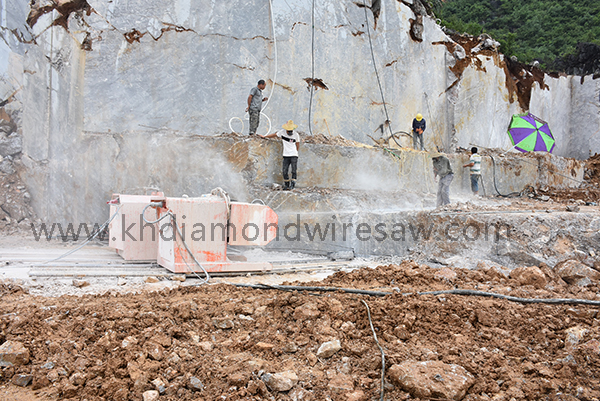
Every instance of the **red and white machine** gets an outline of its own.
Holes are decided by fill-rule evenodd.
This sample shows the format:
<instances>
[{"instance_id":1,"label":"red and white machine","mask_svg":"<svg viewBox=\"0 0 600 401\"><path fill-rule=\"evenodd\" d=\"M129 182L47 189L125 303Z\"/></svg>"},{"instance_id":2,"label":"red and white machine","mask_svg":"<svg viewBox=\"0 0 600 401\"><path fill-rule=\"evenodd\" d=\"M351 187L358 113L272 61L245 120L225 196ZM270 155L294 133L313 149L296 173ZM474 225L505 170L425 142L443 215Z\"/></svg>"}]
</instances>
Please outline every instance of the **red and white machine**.
<instances>
[{"instance_id":1,"label":"red and white machine","mask_svg":"<svg viewBox=\"0 0 600 401\"><path fill-rule=\"evenodd\" d=\"M156 194L144 198L145 204L140 208L141 204L135 203L136 207L124 206L130 202L131 196L121 194L121 214L125 214L118 223L110 223L110 239L119 236L123 241L114 241L110 245L116 248L120 255L138 255L139 260L147 260L153 256L157 263L175 273L189 273L202 271L198 263L208 272L268 271L272 269L272 264L265 262L235 261L227 257L227 245L256 246L264 246L277 237L278 215L267 205L229 202L226 197L215 195L206 195L195 198L172 198ZM142 228L130 229L127 236L117 230L124 231L133 221L140 225L140 219L146 225ZM133 231L144 235L143 242L131 239ZM157 235L147 235L145 230L152 231L150 225L154 225ZM145 207L145 222L141 217Z\"/></svg>"},{"instance_id":2,"label":"red and white machine","mask_svg":"<svg viewBox=\"0 0 600 401\"><path fill-rule=\"evenodd\" d=\"M116 215L109 224L109 246L116 249L117 253L124 259L128 261L138 261L143 262L156 261L158 253L158 233L155 225L147 224L143 221L142 213L149 220L155 220L155 212L151 209L144 211L145 207L154 200L159 200L164 199L163 193L155 193L152 195L130 195L114 194L110 203L110 216Z\"/></svg>"}]
</instances>

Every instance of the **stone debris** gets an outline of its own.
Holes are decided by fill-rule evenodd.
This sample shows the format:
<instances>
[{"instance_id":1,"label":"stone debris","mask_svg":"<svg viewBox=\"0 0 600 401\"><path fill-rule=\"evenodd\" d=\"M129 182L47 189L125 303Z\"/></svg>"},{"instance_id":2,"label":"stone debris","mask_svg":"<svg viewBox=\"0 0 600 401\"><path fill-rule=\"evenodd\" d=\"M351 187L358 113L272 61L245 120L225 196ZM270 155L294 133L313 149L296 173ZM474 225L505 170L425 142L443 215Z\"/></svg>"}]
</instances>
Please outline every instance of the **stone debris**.
<instances>
[{"instance_id":1,"label":"stone debris","mask_svg":"<svg viewBox=\"0 0 600 401\"><path fill-rule=\"evenodd\" d=\"M273 391L281 392L288 391L294 387L298 382L298 377L295 372L291 371L285 371L279 373L271 374L267 373L262 376L263 382Z\"/></svg>"},{"instance_id":2,"label":"stone debris","mask_svg":"<svg viewBox=\"0 0 600 401\"><path fill-rule=\"evenodd\" d=\"M24 347L22 343L17 341L9 341L4 342L0 347L0 367L4 367L19 366L28 364L30 357L30 353L28 349Z\"/></svg>"},{"instance_id":3,"label":"stone debris","mask_svg":"<svg viewBox=\"0 0 600 401\"><path fill-rule=\"evenodd\" d=\"M515 269L510 272L510 277L518 281L520 285L524 286L527 285L531 285L536 287L540 289L545 287L547 282L545 274L538 267L532 266L527 267L520 267Z\"/></svg>"},{"instance_id":4,"label":"stone debris","mask_svg":"<svg viewBox=\"0 0 600 401\"><path fill-rule=\"evenodd\" d=\"M201 380L198 378L194 376L191 376L189 379L188 383L188 387L193 390L196 391L202 391L204 388L204 386Z\"/></svg>"},{"instance_id":5,"label":"stone debris","mask_svg":"<svg viewBox=\"0 0 600 401\"><path fill-rule=\"evenodd\" d=\"M147 390L149 391L145 391L142 395L143 397L143 401L154 401L158 400L160 395L158 391L156 390Z\"/></svg>"},{"instance_id":6,"label":"stone debris","mask_svg":"<svg viewBox=\"0 0 600 401\"><path fill-rule=\"evenodd\" d=\"M148 283L158 283L160 281L157 277L153 276L150 276L146 278L145 282Z\"/></svg>"},{"instance_id":7,"label":"stone debris","mask_svg":"<svg viewBox=\"0 0 600 401\"><path fill-rule=\"evenodd\" d=\"M474 378L467 370L460 366L452 364L446 364L440 361L428 361L422 362L410 361L406 361L400 364L393 365L390 369L388 374L391 380L416 398L438 398L454 400L461 400L474 382Z\"/></svg>"},{"instance_id":8,"label":"stone debris","mask_svg":"<svg viewBox=\"0 0 600 401\"><path fill-rule=\"evenodd\" d=\"M18 374L14 376L13 375L12 383L16 385L21 387L25 387L29 385L32 381L34 377L30 374Z\"/></svg>"},{"instance_id":9,"label":"stone debris","mask_svg":"<svg viewBox=\"0 0 600 401\"><path fill-rule=\"evenodd\" d=\"M565 331L565 348L573 348L583 340L585 336L589 331L588 329L578 326L572 327L566 330Z\"/></svg>"},{"instance_id":10,"label":"stone debris","mask_svg":"<svg viewBox=\"0 0 600 401\"><path fill-rule=\"evenodd\" d=\"M335 340L326 342L321 345L318 350L316 356L320 358L329 358L332 356L340 350L341 350L341 344L340 340Z\"/></svg>"},{"instance_id":11,"label":"stone debris","mask_svg":"<svg viewBox=\"0 0 600 401\"><path fill-rule=\"evenodd\" d=\"M336 393L350 392L354 390L354 381L352 377L346 374L341 373L334 376L329 382L327 386L331 390Z\"/></svg>"},{"instance_id":12,"label":"stone debris","mask_svg":"<svg viewBox=\"0 0 600 401\"><path fill-rule=\"evenodd\" d=\"M90 283L89 282L84 280L74 279L72 282L73 286L78 288L82 288L90 285Z\"/></svg>"},{"instance_id":13,"label":"stone debris","mask_svg":"<svg viewBox=\"0 0 600 401\"><path fill-rule=\"evenodd\" d=\"M262 351L272 351L274 347L274 344L267 343L263 342L258 342L255 347L259 350Z\"/></svg>"},{"instance_id":14,"label":"stone debris","mask_svg":"<svg viewBox=\"0 0 600 401\"><path fill-rule=\"evenodd\" d=\"M229 330L233 328L234 328L234 324L233 320L226 318L216 318L212 320L213 326L219 329L222 329Z\"/></svg>"},{"instance_id":15,"label":"stone debris","mask_svg":"<svg viewBox=\"0 0 600 401\"><path fill-rule=\"evenodd\" d=\"M585 287L591 284L592 282L600 279L600 272L576 260L569 260L558 263L554 268L554 272L566 282L571 285L575 285Z\"/></svg>"}]
</instances>

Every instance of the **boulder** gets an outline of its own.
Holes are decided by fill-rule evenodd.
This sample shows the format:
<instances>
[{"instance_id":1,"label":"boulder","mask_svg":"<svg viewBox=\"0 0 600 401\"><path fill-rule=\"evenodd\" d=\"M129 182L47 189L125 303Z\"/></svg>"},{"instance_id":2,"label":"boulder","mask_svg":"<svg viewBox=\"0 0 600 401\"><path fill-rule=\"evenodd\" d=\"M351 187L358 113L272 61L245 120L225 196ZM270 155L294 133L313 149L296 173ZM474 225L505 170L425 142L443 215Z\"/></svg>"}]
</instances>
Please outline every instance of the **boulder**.
<instances>
[{"instance_id":1,"label":"boulder","mask_svg":"<svg viewBox=\"0 0 600 401\"><path fill-rule=\"evenodd\" d=\"M319 348L317 352L317 357L326 358L328 358L332 356L341 349L341 345L340 340L335 340L327 342L326 342L322 344Z\"/></svg>"},{"instance_id":2,"label":"boulder","mask_svg":"<svg viewBox=\"0 0 600 401\"><path fill-rule=\"evenodd\" d=\"M4 138L0 136L0 155L4 157L8 156L12 156L22 152L22 137L15 133L14 133Z\"/></svg>"},{"instance_id":3,"label":"boulder","mask_svg":"<svg viewBox=\"0 0 600 401\"><path fill-rule=\"evenodd\" d=\"M571 285L588 286L592 280L596 280L600 279L600 273L577 260L569 260L558 263L554 268L554 272L566 282Z\"/></svg>"},{"instance_id":4,"label":"boulder","mask_svg":"<svg viewBox=\"0 0 600 401\"><path fill-rule=\"evenodd\" d=\"M270 374L264 374L262 377L263 382L273 391L281 392L284 391L288 391L294 387L298 383L298 378L295 372L291 371L285 371L280 373Z\"/></svg>"},{"instance_id":5,"label":"boulder","mask_svg":"<svg viewBox=\"0 0 600 401\"><path fill-rule=\"evenodd\" d=\"M21 387L25 387L29 385L32 381L33 380L33 376L29 374L17 374L13 376L12 380L13 384L14 384Z\"/></svg>"},{"instance_id":6,"label":"boulder","mask_svg":"<svg viewBox=\"0 0 600 401\"><path fill-rule=\"evenodd\" d=\"M467 370L460 366L452 364L446 364L440 361L427 361L423 362L411 361L406 361L402 363L394 365L389 370L388 375L393 382L413 397L422 399L435 398L457 400L461 400L474 382L474 378Z\"/></svg>"},{"instance_id":7,"label":"boulder","mask_svg":"<svg viewBox=\"0 0 600 401\"><path fill-rule=\"evenodd\" d=\"M0 367L7 367L25 365L29 362L30 355L29 350L24 347L22 343L14 341L5 341L0 347Z\"/></svg>"}]
</instances>

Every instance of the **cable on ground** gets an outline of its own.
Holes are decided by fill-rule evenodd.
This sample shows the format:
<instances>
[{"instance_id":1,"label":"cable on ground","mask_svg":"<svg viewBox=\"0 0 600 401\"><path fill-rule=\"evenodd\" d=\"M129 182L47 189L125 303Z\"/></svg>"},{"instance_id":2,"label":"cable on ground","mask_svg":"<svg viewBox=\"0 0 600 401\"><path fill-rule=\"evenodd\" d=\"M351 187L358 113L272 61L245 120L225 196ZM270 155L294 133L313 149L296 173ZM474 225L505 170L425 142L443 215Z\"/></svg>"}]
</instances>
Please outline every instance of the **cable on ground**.
<instances>
[{"instance_id":1,"label":"cable on ground","mask_svg":"<svg viewBox=\"0 0 600 401\"><path fill-rule=\"evenodd\" d=\"M115 213L100 227L96 231L91 237L89 237L76 248L56 258L42 263L43 264L54 262L70 255L76 252L82 248L98 236L98 234L104 230L112 221L118 214L122 205L119 205Z\"/></svg>"},{"instance_id":2,"label":"cable on ground","mask_svg":"<svg viewBox=\"0 0 600 401\"><path fill-rule=\"evenodd\" d=\"M367 303L363 300L360 301L365 305L366 309L367 307L368 318L371 330L376 343L381 353L382 363L381 378L381 382L380 401L384 401L384 394L385 386L384 388L385 370L385 355L384 351L379 342L375 331L373 325L370 312L370 309Z\"/></svg>"},{"instance_id":3,"label":"cable on ground","mask_svg":"<svg viewBox=\"0 0 600 401\"><path fill-rule=\"evenodd\" d=\"M507 300L512 302L525 303L560 304L580 304L585 305L600 306L600 301L581 299L561 298L557 299L535 298L523 298L482 291L462 289L449 290L428 292L408 293L401 293L405 296L412 295L436 295L449 294L471 296L477 296L498 298ZM256 289L273 289L287 291L311 291L334 292L342 292L374 296L385 296L395 294L395 292L388 292L332 287L296 286L256 284L231 284L238 287L248 287Z\"/></svg>"}]
</instances>

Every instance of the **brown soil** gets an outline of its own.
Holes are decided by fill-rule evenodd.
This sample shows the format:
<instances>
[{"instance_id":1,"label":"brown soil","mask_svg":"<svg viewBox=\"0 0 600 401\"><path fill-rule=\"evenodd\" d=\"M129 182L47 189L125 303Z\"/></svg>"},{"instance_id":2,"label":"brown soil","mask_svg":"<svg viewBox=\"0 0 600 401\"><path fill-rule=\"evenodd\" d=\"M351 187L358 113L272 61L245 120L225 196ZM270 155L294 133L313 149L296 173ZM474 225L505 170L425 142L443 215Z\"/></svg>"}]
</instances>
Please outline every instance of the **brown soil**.
<instances>
[{"instance_id":1,"label":"brown soil","mask_svg":"<svg viewBox=\"0 0 600 401\"><path fill-rule=\"evenodd\" d=\"M435 276L439 271L412 262L335 274L318 285L398 292L381 298L337 292L318 294L239 288L224 284L196 287L187 287L140 294L108 294L51 298L33 297L14 285L0 286L0 343L9 340L22 342L32 355L28 365L1 369L0 385L7 385L15 373L32 373L33 385L39 399L140 400L144 391L156 388L152 381L160 378L165 388L162 400L294 400L290 393L270 391L259 375L293 370L300 380L294 388L306 390L309 400L345 400L347 394L336 394L327 384L340 371L349 372L356 390L363 390L368 400L379 398L381 361L362 299L370 305L373 324L386 355L386 367L407 360L438 360L463 366L477 379L464 399L481 400L596 399L600 396L599 308L584 306L525 304L477 297L414 295L420 291L467 288L526 297L563 297L597 299L597 284L584 289L549 280L554 291L520 285L494 270L456 270L456 279ZM329 359L314 356L323 341L341 339L342 349ZM566 328L579 327L588 331L576 345L566 341ZM387 383L386 400L402 400L410 397L402 390ZM192 389L191 377L199 379L204 389ZM216 328L228 319L232 328Z\"/></svg>"}]
</instances>

